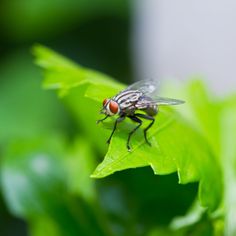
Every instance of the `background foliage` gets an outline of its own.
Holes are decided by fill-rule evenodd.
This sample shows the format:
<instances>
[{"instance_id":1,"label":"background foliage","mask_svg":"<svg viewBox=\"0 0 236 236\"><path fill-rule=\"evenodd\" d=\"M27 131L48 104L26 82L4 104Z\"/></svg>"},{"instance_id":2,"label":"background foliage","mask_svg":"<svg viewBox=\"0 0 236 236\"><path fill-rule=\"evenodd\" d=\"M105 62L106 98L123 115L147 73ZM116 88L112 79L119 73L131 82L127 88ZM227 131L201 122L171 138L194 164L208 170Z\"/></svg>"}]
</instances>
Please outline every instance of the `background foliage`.
<instances>
[{"instance_id":1,"label":"background foliage","mask_svg":"<svg viewBox=\"0 0 236 236\"><path fill-rule=\"evenodd\" d=\"M132 140L132 152L128 153L125 146L127 131L134 125L127 121L121 124L110 146L105 145L114 121L112 118L103 124L96 125L102 100L113 95L131 81L132 76L128 51L129 7L125 1L103 1L98 4L87 4L87 1L76 1L65 10L65 1L48 3L34 0L30 4L26 1L19 6L17 1L6 1L2 3L5 14L1 14L2 21L2 46L1 50L0 125L0 235L7 235L118 235L223 235L235 235L235 168L236 152L234 143L236 130L235 123L236 94L222 99L215 97L201 80L192 80L189 84L177 86L167 82L162 91L166 96L186 99L186 104L175 109L162 107L155 125L148 135L153 147L147 146L144 142L141 129ZM34 59L30 54L29 49L35 41L39 41L68 56L64 57L49 48L38 45L33 48ZM54 89L60 97L55 92L42 89L41 84L47 89ZM41 69L32 64L34 60Z\"/></svg>"}]
</instances>

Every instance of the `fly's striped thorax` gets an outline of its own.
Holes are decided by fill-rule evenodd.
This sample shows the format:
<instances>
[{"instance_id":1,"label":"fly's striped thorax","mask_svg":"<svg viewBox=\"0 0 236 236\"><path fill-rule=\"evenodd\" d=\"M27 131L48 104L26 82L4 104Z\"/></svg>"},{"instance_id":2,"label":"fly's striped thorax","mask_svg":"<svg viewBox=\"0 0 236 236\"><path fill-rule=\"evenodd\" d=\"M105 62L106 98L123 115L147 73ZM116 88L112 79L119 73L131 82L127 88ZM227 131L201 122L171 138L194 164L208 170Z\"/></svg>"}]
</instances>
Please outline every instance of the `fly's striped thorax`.
<instances>
[{"instance_id":1,"label":"fly's striped thorax","mask_svg":"<svg viewBox=\"0 0 236 236\"><path fill-rule=\"evenodd\" d=\"M124 91L115 96L113 99L115 101L119 104L121 110L127 109L128 108L132 109L132 106L133 108L135 104L143 94L143 93L137 90L126 90L128 91Z\"/></svg>"}]
</instances>

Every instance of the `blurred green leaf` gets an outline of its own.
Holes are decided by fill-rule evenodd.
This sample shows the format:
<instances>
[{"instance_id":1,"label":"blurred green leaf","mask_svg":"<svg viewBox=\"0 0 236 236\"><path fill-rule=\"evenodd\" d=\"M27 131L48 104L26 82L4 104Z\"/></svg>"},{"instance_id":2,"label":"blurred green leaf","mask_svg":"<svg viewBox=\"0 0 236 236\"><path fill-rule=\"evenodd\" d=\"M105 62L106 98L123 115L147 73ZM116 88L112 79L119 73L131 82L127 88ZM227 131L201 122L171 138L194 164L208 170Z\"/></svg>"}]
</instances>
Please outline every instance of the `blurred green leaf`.
<instances>
[{"instance_id":1,"label":"blurred green leaf","mask_svg":"<svg viewBox=\"0 0 236 236\"><path fill-rule=\"evenodd\" d=\"M214 96L207 90L205 84L200 80L195 80L189 84L186 90L187 96L191 110L192 115L195 116L195 120L201 131L204 136L209 144L211 146L217 161L219 161L219 155L221 146L220 139L220 125L221 114L223 106L222 102Z\"/></svg>"},{"instance_id":2,"label":"blurred green leaf","mask_svg":"<svg viewBox=\"0 0 236 236\"><path fill-rule=\"evenodd\" d=\"M75 192L73 183L68 184L68 180L71 180L71 175L75 175L75 168L72 173L69 167L66 156L74 153L67 154L67 150L65 140L58 135L49 137L45 137L29 140L17 140L7 147L1 167L1 184L4 197L7 204L12 213L17 216L25 219L29 222L32 235L43 235L42 232L57 235L67 235L71 236L78 235L104 235L106 231L110 232L105 219L98 220L97 209L99 209L95 201L94 190L92 181L88 176L80 179L86 181L87 186L82 186L79 182ZM79 171L81 176L87 171L80 163L80 166L74 166ZM76 154L80 155L78 158L85 158L82 155L86 153L81 148L81 152ZM46 225L43 232L40 227L43 223Z\"/></svg>"},{"instance_id":3,"label":"blurred green leaf","mask_svg":"<svg viewBox=\"0 0 236 236\"><path fill-rule=\"evenodd\" d=\"M1 77L0 98L0 141L0 145L4 145L8 140L19 138L34 137L38 135L43 135L52 131L65 129L67 126L67 118L62 105L58 102L53 94L41 89L40 74L39 70L33 65L31 56L27 52L21 51L6 58L5 59L0 68Z\"/></svg>"},{"instance_id":4,"label":"blurred green leaf","mask_svg":"<svg viewBox=\"0 0 236 236\"><path fill-rule=\"evenodd\" d=\"M145 142L141 131L138 132L132 140L132 146L133 150L130 154L126 148L127 130L131 130L132 126L127 122L121 124L116 134L112 140L104 160L97 168L92 176L97 178L106 176L120 170L150 165L156 174L168 174L177 171L179 176L179 183L187 183L195 181L199 181L199 197L202 205L207 207L211 210L216 209L220 202L222 193L221 170L217 162L213 152L201 133L199 133L182 117L176 112L170 109L161 109L154 126L149 133L149 138L153 147L149 147ZM100 73L79 66L75 66L72 62L68 67L68 61L59 55L48 49L42 46L38 46L33 49L36 56L36 62L45 69L46 77L44 84L51 88L57 88L61 91L65 90L69 94L75 91L74 87L78 87L77 91L78 93L80 85L87 84L79 93L97 101L103 94L103 98L111 96L111 91L118 92L123 86L118 84L114 81ZM80 111L81 115L89 111L93 107L87 107ZM65 60L65 66L61 65L58 70L58 63L53 63L60 61L63 65ZM70 105L75 108L76 103L70 102ZM104 91L104 86L108 87ZM83 125L89 125L84 122ZM98 105L96 110L99 111ZM97 135L93 138L97 139Z\"/></svg>"},{"instance_id":5,"label":"blurred green leaf","mask_svg":"<svg viewBox=\"0 0 236 236\"><path fill-rule=\"evenodd\" d=\"M170 225L171 229L175 230L175 231L180 229L184 227L190 226L194 224L199 222L204 214L205 214L206 210L206 209L200 206L198 201L195 201L194 203L185 216L179 217L175 217L172 221Z\"/></svg>"},{"instance_id":6,"label":"blurred green leaf","mask_svg":"<svg viewBox=\"0 0 236 236\"><path fill-rule=\"evenodd\" d=\"M31 221L30 224L29 229L30 235L35 236L49 235L52 236L63 236L58 226L55 221L54 222L52 218L45 216L38 217Z\"/></svg>"},{"instance_id":7,"label":"blurred green leaf","mask_svg":"<svg viewBox=\"0 0 236 236\"><path fill-rule=\"evenodd\" d=\"M199 222L191 226L175 231L169 230L171 229L161 228L157 228L150 232L149 236L190 236L220 236L214 234L214 229L212 223L206 217Z\"/></svg>"},{"instance_id":8,"label":"blurred green leaf","mask_svg":"<svg viewBox=\"0 0 236 236\"><path fill-rule=\"evenodd\" d=\"M202 81L198 80L188 85L188 89L182 90L189 102L189 108L187 116L193 123L198 130L203 133L211 145L215 155L217 163L219 162L223 171L224 191L224 202L218 211L220 211L219 219L214 219L215 235L222 235L224 220L224 216L223 211L225 214L225 235L234 235L236 232L235 224L236 226L235 215L235 203L236 195L234 190L236 186L236 180L235 176L236 170L235 166L236 158L235 144L236 136L235 120L236 100L235 94L229 95L222 99L217 98L207 91Z\"/></svg>"},{"instance_id":9,"label":"blurred green leaf","mask_svg":"<svg viewBox=\"0 0 236 236\"><path fill-rule=\"evenodd\" d=\"M218 162L220 158L219 156L221 145L220 141L221 137L220 128L220 122L222 110L224 107L224 103L220 99L213 95L211 91L207 87L204 83L204 78L200 77L192 77L190 81L183 86L179 84L174 81L168 81L164 89L166 96L180 97L187 102L184 105L179 107L180 112L191 124L196 130L202 134L211 147L215 157Z\"/></svg>"},{"instance_id":10,"label":"blurred green leaf","mask_svg":"<svg viewBox=\"0 0 236 236\"><path fill-rule=\"evenodd\" d=\"M52 137L51 139L47 138L28 140L16 140L7 147L6 150L2 164L1 177L3 191L6 200L12 212L18 216L32 216L44 213L48 211L48 208L56 204L56 200L60 193L60 192L65 190L65 186L63 186L63 175L65 175L62 165L63 147L63 143L59 138Z\"/></svg>"},{"instance_id":11,"label":"blurred green leaf","mask_svg":"<svg viewBox=\"0 0 236 236\"><path fill-rule=\"evenodd\" d=\"M236 176L236 147L235 143L236 139L236 97L233 97L225 101L225 107L224 111L222 115L221 126L221 143L222 147L221 156L222 165L224 170L224 180L225 192L224 196L225 216L225 235L229 236L236 235Z\"/></svg>"},{"instance_id":12,"label":"blurred green leaf","mask_svg":"<svg viewBox=\"0 0 236 236\"><path fill-rule=\"evenodd\" d=\"M67 173L68 179L68 185L69 191L73 194L77 194L83 197L85 201L94 202L96 197L94 181L93 179L89 178L90 172L94 169L95 165L95 159L94 154L91 148L88 143L80 137L81 138L78 138L68 154L68 156L65 160L68 174Z\"/></svg>"}]
</instances>

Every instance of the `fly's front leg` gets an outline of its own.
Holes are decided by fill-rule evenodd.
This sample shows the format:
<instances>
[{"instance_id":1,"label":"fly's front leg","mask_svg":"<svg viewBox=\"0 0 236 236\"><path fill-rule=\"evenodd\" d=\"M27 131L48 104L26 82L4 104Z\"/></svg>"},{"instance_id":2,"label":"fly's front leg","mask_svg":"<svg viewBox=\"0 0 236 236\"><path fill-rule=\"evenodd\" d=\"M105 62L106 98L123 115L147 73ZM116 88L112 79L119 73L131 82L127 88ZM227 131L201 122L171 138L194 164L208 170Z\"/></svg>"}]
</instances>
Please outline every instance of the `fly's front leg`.
<instances>
[{"instance_id":1,"label":"fly's front leg","mask_svg":"<svg viewBox=\"0 0 236 236\"><path fill-rule=\"evenodd\" d=\"M108 115L107 114L104 118L96 121L96 124L100 124L98 123L102 122L110 116Z\"/></svg>"},{"instance_id":2,"label":"fly's front leg","mask_svg":"<svg viewBox=\"0 0 236 236\"><path fill-rule=\"evenodd\" d=\"M151 116L143 114L135 114L136 116L149 120L151 120L151 122L144 130L144 134L145 140L151 147L151 143L148 141L147 137L147 134L148 128L149 130L154 123L155 122L155 118Z\"/></svg>"},{"instance_id":3,"label":"fly's front leg","mask_svg":"<svg viewBox=\"0 0 236 236\"><path fill-rule=\"evenodd\" d=\"M124 120L125 118L125 116L121 116L117 118L114 125L113 130L108 140L107 141L108 145L109 144L114 133L117 127L117 124Z\"/></svg>"},{"instance_id":4,"label":"fly's front leg","mask_svg":"<svg viewBox=\"0 0 236 236\"><path fill-rule=\"evenodd\" d=\"M133 116L129 116L130 119L138 123L139 123L129 134L127 142L127 147L128 151L131 151L130 144L130 139L131 137L134 133L142 124L142 120L141 120L137 117L134 115Z\"/></svg>"}]
</instances>

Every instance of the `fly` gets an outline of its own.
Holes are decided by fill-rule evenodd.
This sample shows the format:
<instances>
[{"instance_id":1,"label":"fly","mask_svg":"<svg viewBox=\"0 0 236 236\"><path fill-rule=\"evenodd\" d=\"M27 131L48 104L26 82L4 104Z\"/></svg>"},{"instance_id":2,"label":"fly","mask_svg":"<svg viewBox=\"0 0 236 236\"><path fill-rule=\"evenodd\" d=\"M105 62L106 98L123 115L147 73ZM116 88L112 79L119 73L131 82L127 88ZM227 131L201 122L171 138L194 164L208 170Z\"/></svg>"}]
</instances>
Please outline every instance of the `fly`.
<instances>
[{"instance_id":1,"label":"fly","mask_svg":"<svg viewBox=\"0 0 236 236\"><path fill-rule=\"evenodd\" d=\"M117 127L117 124L124 120L127 117L138 124L134 129L129 132L126 146L129 152L131 150L130 145L130 141L131 137L137 130L142 124L142 118L150 121L149 125L144 128L144 137L147 144L151 145L147 138L147 132L155 122L155 116L158 112L159 105L176 105L184 103L184 101L175 99L167 98L160 97L156 96L157 87L158 83L153 80L149 81L140 81L133 84L128 87L113 97L111 98L104 99L103 104L101 111L102 114L106 114L104 118L97 121L97 124L103 121L111 116L118 115L118 117L115 122L112 132L107 142L109 144L114 133ZM138 112L142 110L145 114Z\"/></svg>"}]
</instances>

